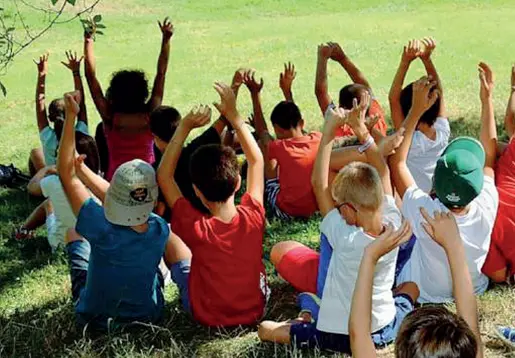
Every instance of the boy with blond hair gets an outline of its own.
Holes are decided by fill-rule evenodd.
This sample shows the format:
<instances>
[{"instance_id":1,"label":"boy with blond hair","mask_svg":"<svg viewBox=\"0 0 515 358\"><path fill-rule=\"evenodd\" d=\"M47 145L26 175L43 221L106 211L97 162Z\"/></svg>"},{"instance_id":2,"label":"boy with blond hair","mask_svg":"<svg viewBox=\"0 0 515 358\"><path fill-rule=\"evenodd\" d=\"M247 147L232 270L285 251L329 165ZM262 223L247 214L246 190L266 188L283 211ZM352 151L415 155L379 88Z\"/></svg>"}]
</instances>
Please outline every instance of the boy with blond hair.
<instances>
[{"instance_id":1,"label":"boy with blond hair","mask_svg":"<svg viewBox=\"0 0 515 358\"><path fill-rule=\"evenodd\" d=\"M370 100L369 93L364 93L358 106L356 99L353 108L348 114L343 108L330 109L331 116L326 121L313 175L313 185L323 219L321 226L322 239L328 242L330 253L321 253L317 287L321 299L312 296L311 310L302 310L302 319L282 323L266 321L261 324L258 333L261 340L288 344L292 343L298 347L316 347L350 354L350 343L348 327L351 299L364 248L384 233L400 227L402 218L393 200L388 168L384 159L365 125L365 116ZM411 311L418 296L417 285L407 283L392 293L397 251L393 251L380 262L374 277L374 292L372 330L372 337L377 345L382 346L393 342L398 328L404 316ZM272 259L282 277L296 281L293 286L313 285L317 280L316 264L319 254L297 242L282 242L272 248ZM370 164L354 162L348 165L341 170L330 189L328 177L330 156L336 131L344 124L350 125L361 144L358 150L365 153ZM323 267L323 256L330 257L327 269ZM403 230L410 230L404 225Z\"/></svg>"}]
</instances>

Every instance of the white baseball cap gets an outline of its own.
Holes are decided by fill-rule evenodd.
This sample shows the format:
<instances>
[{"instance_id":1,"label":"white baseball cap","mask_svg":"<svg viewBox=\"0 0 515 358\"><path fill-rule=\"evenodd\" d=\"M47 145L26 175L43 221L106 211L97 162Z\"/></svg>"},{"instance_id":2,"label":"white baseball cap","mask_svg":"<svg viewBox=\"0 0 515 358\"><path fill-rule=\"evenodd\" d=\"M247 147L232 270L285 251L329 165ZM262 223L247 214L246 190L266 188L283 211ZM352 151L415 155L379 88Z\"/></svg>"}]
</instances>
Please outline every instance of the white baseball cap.
<instances>
[{"instance_id":1,"label":"white baseball cap","mask_svg":"<svg viewBox=\"0 0 515 358\"><path fill-rule=\"evenodd\" d=\"M114 174L106 194L104 205L106 219L113 224L124 226L134 226L144 224L148 219L155 206L158 196L158 188L155 171L150 164L138 159L125 163L118 167Z\"/></svg>"}]
</instances>

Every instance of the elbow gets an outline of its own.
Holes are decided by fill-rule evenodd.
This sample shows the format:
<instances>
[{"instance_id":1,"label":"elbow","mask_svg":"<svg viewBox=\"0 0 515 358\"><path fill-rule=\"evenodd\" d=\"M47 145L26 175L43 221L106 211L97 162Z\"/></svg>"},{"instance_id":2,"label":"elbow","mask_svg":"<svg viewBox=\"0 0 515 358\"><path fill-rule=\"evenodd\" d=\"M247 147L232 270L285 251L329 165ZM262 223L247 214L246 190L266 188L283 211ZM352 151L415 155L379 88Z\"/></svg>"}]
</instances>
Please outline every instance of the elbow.
<instances>
[{"instance_id":1,"label":"elbow","mask_svg":"<svg viewBox=\"0 0 515 358\"><path fill-rule=\"evenodd\" d=\"M319 97L325 93L325 91L324 87L318 84L316 84L314 90L314 94L318 97Z\"/></svg>"}]
</instances>

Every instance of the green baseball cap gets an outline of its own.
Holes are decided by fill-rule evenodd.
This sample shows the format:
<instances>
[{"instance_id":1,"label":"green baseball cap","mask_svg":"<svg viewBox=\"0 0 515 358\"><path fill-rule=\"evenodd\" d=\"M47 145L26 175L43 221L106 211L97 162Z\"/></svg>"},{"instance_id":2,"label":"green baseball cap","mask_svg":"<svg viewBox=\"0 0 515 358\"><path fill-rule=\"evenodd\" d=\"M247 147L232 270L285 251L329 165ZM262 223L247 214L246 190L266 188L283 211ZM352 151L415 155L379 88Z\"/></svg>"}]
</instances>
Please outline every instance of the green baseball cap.
<instances>
[{"instance_id":1,"label":"green baseball cap","mask_svg":"<svg viewBox=\"0 0 515 358\"><path fill-rule=\"evenodd\" d=\"M438 160L434 175L434 186L437 198L444 204L449 207L464 207L474 200L480 193L483 187L484 179L483 169L485 162L485 155L484 148L478 140L468 137L459 137L454 140L447 146L442 155Z\"/></svg>"}]
</instances>

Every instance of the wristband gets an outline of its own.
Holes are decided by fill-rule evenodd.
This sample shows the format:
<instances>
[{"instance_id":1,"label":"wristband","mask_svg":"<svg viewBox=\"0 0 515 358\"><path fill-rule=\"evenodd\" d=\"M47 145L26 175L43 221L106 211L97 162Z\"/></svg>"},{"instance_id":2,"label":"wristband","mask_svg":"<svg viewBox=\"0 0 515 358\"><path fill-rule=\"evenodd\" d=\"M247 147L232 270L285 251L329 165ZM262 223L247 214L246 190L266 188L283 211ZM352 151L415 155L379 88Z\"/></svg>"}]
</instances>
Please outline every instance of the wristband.
<instances>
[{"instance_id":1,"label":"wristband","mask_svg":"<svg viewBox=\"0 0 515 358\"><path fill-rule=\"evenodd\" d=\"M374 143L375 145L375 141L371 135L369 133L369 135L365 141L362 145L358 147L358 152L362 154L363 153L369 149Z\"/></svg>"}]
</instances>

